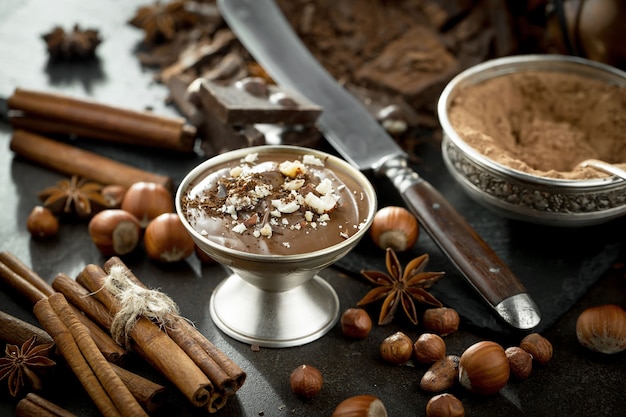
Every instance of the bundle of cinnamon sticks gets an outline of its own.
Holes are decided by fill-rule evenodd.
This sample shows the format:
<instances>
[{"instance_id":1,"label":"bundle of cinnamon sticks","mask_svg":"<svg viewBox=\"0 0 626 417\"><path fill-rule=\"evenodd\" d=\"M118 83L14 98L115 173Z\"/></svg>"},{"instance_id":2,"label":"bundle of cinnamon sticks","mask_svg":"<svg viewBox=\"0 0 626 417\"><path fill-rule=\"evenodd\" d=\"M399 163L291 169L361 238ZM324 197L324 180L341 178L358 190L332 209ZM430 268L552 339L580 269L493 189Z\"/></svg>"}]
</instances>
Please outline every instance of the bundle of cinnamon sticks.
<instances>
[{"instance_id":1,"label":"bundle of cinnamon sticks","mask_svg":"<svg viewBox=\"0 0 626 417\"><path fill-rule=\"evenodd\" d=\"M246 378L246 373L196 329L189 321L177 314L169 314L165 323L156 323L145 317L139 317L129 333L133 350L137 352L149 363L166 377L197 407L205 408L209 412L216 412L226 404L229 397L235 394L243 384ZM113 256L105 263L103 268L93 264L87 265L77 277L76 282L92 293L108 311L114 315L121 310L121 301L105 288L105 280L108 274L117 269L117 273L121 273L134 285L140 288L146 288L141 282L119 258ZM93 319L97 318L89 311L84 312ZM111 322L107 324L110 331Z\"/></svg>"},{"instance_id":2,"label":"bundle of cinnamon sticks","mask_svg":"<svg viewBox=\"0 0 626 417\"><path fill-rule=\"evenodd\" d=\"M131 287L149 291L119 258L113 256L102 267L92 264L86 265L75 280L62 273L56 275L51 286L9 252L0 252L0 278L23 295L35 305L34 312L43 327L53 338L68 363L82 383L97 386L87 390L98 407L106 415L125 415L128 409L136 411L134 399L148 412L158 409L163 401L165 388L148 380L138 382L142 378L110 362L122 363L127 357L127 351L111 337L111 326L123 303L104 285L111 274L121 275ZM246 379L246 373L231 359L214 345L187 320L176 312L170 312L164 317L165 323L158 323L145 316L138 316L127 334L130 348L171 382L194 406L213 414L226 405L229 397L235 395ZM120 398L108 394L110 390L121 391ZM130 395L121 387L125 385L130 391ZM115 355L111 351L111 342L115 347ZM94 381L107 381L98 386ZM132 387L140 384L140 389Z\"/></svg>"},{"instance_id":3,"label":"bundle of cinnamon sticks","mask_svg":"<svg viewBox=\"0 0 626 417\"><path fill-rule=\"evenodd\" d=\"M91 358L106 359L109 367L100 363L101 368L105 367L110 379L119 380L123 383L143 409L150 413L157 411L165 404L168 392L167 388L135 373L118 366L126 361L127 352L121 347L97 324L89 319L71 303L63 307L63 319L72 321L74 327L79 329L82 338L91 340L86 342L91 345L89 354ZM94 378L91 366L85 367L82 361L82 368L76 363L77 345L74 339L63 332L55 338L51 334L61 329L59 315L44 305L41 310L48 313L49 317L44 319L44 330L4 313L0 315L3 339L13 344L19 344L34 335L39 343L54 341L63 356L79 379ZM25 298L35 307L38 303L49 304L50 297L55 298L55 302L65 304L57 299L60 295L41 277L10 252L0 252L0 280ZM22 403L24 415L61 415L49 410L41 401L29 401ZM93 400L103 402L109 401L100 393L100 397ZM33 407L41 414L31 414ZM112 411L112 415L121 415L116 411ZM112 376L110 369L116 374L117 378ZM68 360L65 355L73 356ZM63 345L64 354L59 344ZM80 357L84 357L81 352Z\"/></svg>"}]
</instances>

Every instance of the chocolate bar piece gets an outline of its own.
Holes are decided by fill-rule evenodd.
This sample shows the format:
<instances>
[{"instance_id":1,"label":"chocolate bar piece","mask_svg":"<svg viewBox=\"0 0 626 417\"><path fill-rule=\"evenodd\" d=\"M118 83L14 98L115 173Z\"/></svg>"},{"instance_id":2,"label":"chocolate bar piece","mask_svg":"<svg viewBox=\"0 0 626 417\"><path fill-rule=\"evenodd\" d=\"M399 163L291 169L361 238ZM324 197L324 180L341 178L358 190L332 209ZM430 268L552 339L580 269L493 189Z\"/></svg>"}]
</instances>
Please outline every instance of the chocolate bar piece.
<instances>
[{"instance_id":1,"label":"chocolate bar piece","mask_svg":"<svg viewBox=\"0 0 626 417\"><path fill-rule=\"evenodd\" d=\"M227 85L203 79L198 90L198 96L203 109L214 114L222 123L230 125L265 124L282 124L287 125L314 124L323 109L294 92L289 92L275 85L268 84L264 79L257 77L248 77Z\"/></svg>"}]
</instances>

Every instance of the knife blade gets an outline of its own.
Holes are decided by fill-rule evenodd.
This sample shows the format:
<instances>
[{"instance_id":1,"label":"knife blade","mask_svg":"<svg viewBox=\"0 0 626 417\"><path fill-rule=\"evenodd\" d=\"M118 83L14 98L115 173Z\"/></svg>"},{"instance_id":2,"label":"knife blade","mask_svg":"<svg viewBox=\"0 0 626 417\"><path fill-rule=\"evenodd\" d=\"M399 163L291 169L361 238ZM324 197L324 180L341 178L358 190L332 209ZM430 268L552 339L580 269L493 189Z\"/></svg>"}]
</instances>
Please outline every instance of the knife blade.
<instances>
[{"instance_id":1,"label":"knife blade","mask_svg":"<svg viewBox=\"0 0 626 417\"><path fill-rule=\"evenodd\" d=\"M278 84L296 91L324 109L317 123L327 140L343 158L362 171L371 170L378 175L386 177L392 182L411 211L415 214L421 225L447 257L502 320L517 329L528 330L538 325L541 319L539 309L522 284L509 268L469 224L446 200L443 195L422 178L408 165L406 154L369 113L365 107L329 74L307 49L273 0L218 0L218 7L222 16L244 46Z\"/></svg>"}]
</instances>

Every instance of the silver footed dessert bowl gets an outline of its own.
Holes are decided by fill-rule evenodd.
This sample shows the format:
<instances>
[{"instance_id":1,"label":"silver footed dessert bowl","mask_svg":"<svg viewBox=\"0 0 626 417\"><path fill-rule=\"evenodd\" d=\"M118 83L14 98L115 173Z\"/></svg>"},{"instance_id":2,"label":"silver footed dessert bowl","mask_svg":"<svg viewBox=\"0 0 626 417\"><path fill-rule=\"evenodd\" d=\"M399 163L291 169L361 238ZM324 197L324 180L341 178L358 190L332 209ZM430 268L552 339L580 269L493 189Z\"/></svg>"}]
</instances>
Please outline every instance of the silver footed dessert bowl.
<instances>
[{"instance_id":1,"label":"silver footed dessert bowl","mask_svg":"<svg viewBox=\"0 0 626 417\"><path fill-rule=\"evenodd\" d=\"M377 208L376 194L369 180L359 171L340 158L314 149L282 145L268 145L235 150L213 157L193 169L181 182L176 195L176 210L185 227L200 249L228 269L232 273L216 287L210 299L210 315L216 326L228 335L242 342L265 347L286 347L306 344L321 337L335 325L339 316L339 301L333 287L317 274L344 256L359 242L370 226Z\"/></svg>"}]
</instances>

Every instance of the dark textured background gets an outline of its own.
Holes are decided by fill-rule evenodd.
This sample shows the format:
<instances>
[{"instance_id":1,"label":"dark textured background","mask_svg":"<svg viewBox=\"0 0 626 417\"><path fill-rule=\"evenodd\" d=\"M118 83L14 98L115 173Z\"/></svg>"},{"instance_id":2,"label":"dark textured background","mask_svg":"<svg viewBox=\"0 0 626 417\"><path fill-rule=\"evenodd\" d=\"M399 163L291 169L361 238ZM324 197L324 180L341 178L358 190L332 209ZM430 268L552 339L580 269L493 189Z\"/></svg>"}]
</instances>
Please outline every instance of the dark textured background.
<instances>
[{"instance_id":1,"label":"dark textured background","mask_svg":"<svg viewBox=\"0 0 626 417\"><path fill-rule=\"evenodd\" d=\"M602 226L580 229L558 229L510 221L490 213L465 196L444 169L436 139L421 144L422 163L415 168L441 191L520 277L545 315L540 330L554 344L554 359L545 367L536 368L528 381L512 382L500 394L487 398L471 396L459 389L452 390L464 403L468 416L522 415L545 416L625 415L623 380L626 358L624 353L608 357L593 354L578 346L574 332L576 316L587 306L610 302L626 306L626 280L621 262L624 258L624 218ZM217 330L208 316L208 300L212 290L227 273L219 266L203 266L193 257L181 264L164 267L148 261L140 251L125 261L146 284L162 289L178 303L183 313L213 342L248 372L248 381L218 416L327 416L344 397L364 393L376 394L384 401L391 416L422 415L430 395L420 390L418 384L424 369L412 366L396 367L383 363L378 356L378 344L387 335L401 329L414 339L421 332L400 319L385 328L376 326L368 339L354 343L343 338L338 325L322 338L299 348L250 350L250 346L234 341ZM168 91L153 82L151 71L142 69L133 54L143 34L126 24L138 6L148 2L113 0L102 2L27 0L0 3L0 95L7 97L15 87L56 91L135 109L153 108L156 113L176 114L164 104ZM87 263L103 264L104 260L89 240L85 224L64 224L57 239L49 242L32 241L25 229L26 215L38 201L35 193L63 177L14 157L9 148L11 128L3 124L0 128L0 249L12 252L50 282L59 271L74 277ZM459 354L478 339L493 339L506 346L518 343L521 336L502 326L450 265L424 233L409 257L424 252L431 254L430 270L444 270L447 276L433 289L433 293L464 316L460 331L446 338L449 353ZM78 64L49 64L41 36L58 24L69 30L75 24L99 30L104 41L98 50L98 61ZM343 309L354 305L370 288L354 272L364 268L383 267L383 255L366 240L336 268L321 273L336 288ZM203 157L174 155L82 141L79 145L116 159L171 176L176 185ZM55 384L43 394L78 415L89 416L98 414L73 376L60 367ZM291 370L304 362L318 367L326 378L321 396L309 402L300 401L289 392L288 379ZM0 309L35 323L28 303L0 285ZM194 416L199 414L173 393L172 405L163 415ZM3 390L0 396L0 416L13 416L15 403ZM382 205L398 203L396 195L386 195L387 185L376 182ZM153 374L137 361L138 371ZM376 307L369 311L376 317Z\"/></svg>"}]
</instances>

